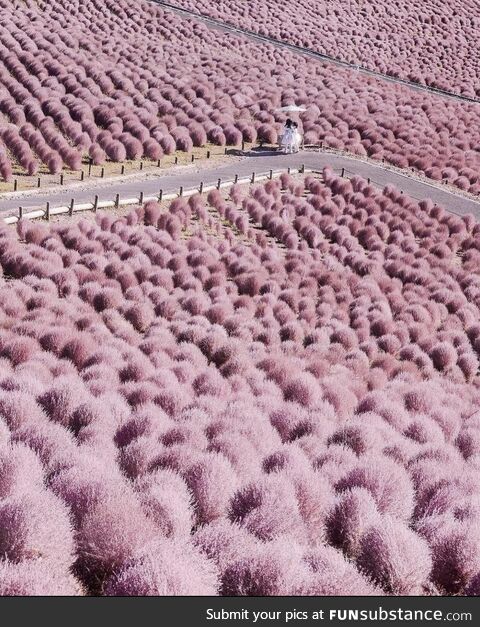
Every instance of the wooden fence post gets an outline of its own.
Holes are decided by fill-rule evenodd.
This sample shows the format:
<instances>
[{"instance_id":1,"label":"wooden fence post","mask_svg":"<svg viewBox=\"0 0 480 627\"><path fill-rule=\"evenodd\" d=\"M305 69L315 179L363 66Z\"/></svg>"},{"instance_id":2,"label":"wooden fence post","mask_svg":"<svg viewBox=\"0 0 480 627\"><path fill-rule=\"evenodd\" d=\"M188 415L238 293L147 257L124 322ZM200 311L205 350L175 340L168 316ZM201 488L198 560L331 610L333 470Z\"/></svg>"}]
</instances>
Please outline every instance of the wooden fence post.
<instances>
[{"instance_id":1,"label":"wooden fence post","mask_svg":"<svg viewBox=\"0 0 480 627\"><path fill-rule=\"evenodd\" d=\"M85 173L83 169L80 174L80 181L84 181L85 175Z\"/></svg>"},{"instance_id":2,"label":"wooden fence post","mask_svg":"<svg viewBox=\"0 0 480 627\"><path fill-rule=\"evenodd\" d=\"M48 222L50 219L50 203L48 200L46 203L46 206L45 217Z\"/></svg>"},{"instance_id":3,"label":"wooden fence post","mask_svg":"<svg viewBox=\"0 0 480 627\"><path fill-rule=\"evenodd\" d=\"M141 191L139 197L139 204L143 204L144 197L144 193L145 192Z\"/></svg>"},{"instance_id":4,"label":"wooden fence post","mask_svg":"<svg viewBox=\"0 0 480 627\"><path fill-rule=\"evenodd\" d=\"M118 192L115 197L115 208L117 208L118 209L120 201L120 195Z\"/></svg>"},{"instance_id":5,"label":"wooden fence post","mask_svg":"<svg viewBox=\"0 0 480 627\"><path fill-rule=\"evenodd\" d=\"M23 207L19 206L18 211L18 219L19 221L22 220L23 216Z\"/></svg>"},{"instance_id":6,"label":"wooden fence post","mask_svg":"<svg viewBox=\"0 0 480 627\"><path fill-rule=\"evenodd\" d=\"M97 211L98 207L98 202L99 198L98 195L95 195L94 199L93 210L95 212Z\"/></svg>"},{"instance_id":7,"label":"wooden fence post","mask_svg":"<svg viewBox=\"0 0 480 627\"><path fill-rule=\"evenodd\" d=\"M291 169L289 166L287 169L287 173L290 174L291 170Z\"/></svg>"},{"instance_id":8,"label":"wooden fence post","mask_svg":"<svg viewBox=\"0 0 480 627\"><path fill-rule=\"evenodd\" d=\"M180 186L179 191L179 197L182 197L183 195L183 186Z\"/></svg>"},{"instance_id":9,"label":"wooden fence post","mask_svg":"<svg viewBox=\"0 0 480 627\"><path fill-rule=\"evenodd\" d=\"M191 156L191 162L193 163L195 160L195 156L193 153Z\"/></svg>"},{"instance_id":10,"label":"wooden fence post","mask_svg":"<svg viewBox=\"0 0 480 627\"><path fill-rule=\"evenodd\" d=\"M302 172L302 175L305 171L305 164L303 164L300 166L300 170L299 170L301 174Z\"/></svg>"},{"instance_id":11,"label":"wooden fence post","mask_svg":"<svg viewBox=\"0 0 480 627\"><path fill-rule=\"evenodd\" d=\"M207 151L206 155L207 159L211 159L210 158L211 155L210 150L207 150Z\"/></svg>"},{"instance_id":12,"label":"wooden fence post","mask_svg":"<svg viewBox=\"0 0 480 627\"><path fill-rule=\"evenodd\" d=\"M15 177L13 184L13 191L17 191L18 185L18 181Z\"/></svg>"},{"instance_id":13,"label":"wooden fence post","mask_svg":"<svg viewBox=\"0 0 480 627\"><path fill-rule=\"evenodd\" d=\"M269 179L272 180L273 178L273 171L274 170L270 169L269 174Z\"/></svg>"},{"instance_id":14,"label":"wooden fence post","mask_svg":"<svg viewBox=\"0 0 480 627\"><path fill-rule=\"evenodd\" d=\"M234 184L237 184L239 177L238 173L236 174L235 175L234 180Z\"/></svg>"},{"instance_id":15,"label":"wooden fence post","mask_svg":"<svg viewBox=\"0 0 480 627\"><path fill-rule=\"evenodd\" d=\"M69 216L73 216L74 206L74 199L72 198L70 202L69 211Z\"/></svg>"},{"instance_id":16,"label":"wooden fence post","mask_svg":"<svg viewBox=\"0 0 480 627\"><path fill-rule=\"evenodd\" d=\"M143 161L140 161L140 168L139 166L140 171L142 171L144 166Z\"/></svg>"},{"instance_id":17,"label":"wooden fence post","mask_svg":"<svg viewBox=\"0 0 480 627\"><path fill-rule=\"evenodd\" d=\"M104 178L105 174L105 169L103 166L101 169L101 178Z\"/></svg>"},{"instance_id":18,"label":"wooden fence post","mask_svg":"<svg viewBox=\"0 0 480 627\"><path fill-rule=\"evenodd\" d=\"M175 159L174 162L176 166L178 163L178 156L175 156Z\"/></svg>"},{"instance_id":19,"label":"wooden fence post","mask_svg":"<svg viewBox=\"0 0 480 627\"><path fill-rule=\"evenodd\" d=\"M203 194L203 188L204 184L202 180L200 183L199 190L200 195L202 192Z\"/></svg>"},{"instance_id":20,"label":"wooden fence post","mask_svg":"<svg viewBox=\"0 0 480 627\"><path fill-rule=\"evenodd\" d=\"M38 177L37 182L37 188L40 188L41 186L41 177Z\"/></svg>"},{"instance_id":21,"label":"wooden fence post","mask_svg":"<svg viewBox=\"0 0 480 627\"><path fill-rule=\"evenodd\" d=\"M64 175L62 172L60 175L60 185L63 186L64 184Z\"/></svg>"},{"instance_id":22,"label":"wooden fence post","mask_svg":"<svg viewBox=\"0 0 480 627\"><path fill-rule=\"evenodd\" d=\"M125 172L125 166L123 163L121 166L121 174L122 176Z\"/></svg>"},{"instance_id":23,"label":"wooden fence post","mask_svg":"<svg viewBox=\"0 0 480 627\"><path fill-rule=\"evenodd\" d=\"M88 172L88 176L91 176L92 166L93 166L93 162L92 158L90 158L89 163Z\"/></svg>"},{"instance_id":24,"label":"wooden fence post","mask_svg":"<svg viewBox=\"0 0 480 627\"><path fill-rule=\"evenodd\" d=\"M342 167L341 173L341 177L343 178L345 174L345 168Z\"/></svg>"},{"instance_id":25,"label":"wooden fence post","mask_svg":"<svg viewBox=\"0 0 480 627\"><path fill-rule=\"evenodd\" d=\"M255 172L252 172L251 179L251 180L252 185L255 181Z\"/></svg>"},{"instance_id":26,"label":"wooden fence post","mask_svg":"<svg viewBox=\"0 0 480 627\"><path fill-rule=\"evenodd\" d=\"M159 158L157 162L157 167L161 167L161 161Z\"/></svg>"},{"instance_id":27,"label":"wooden fence post","mask_svg":"<svg viewBox=\"0 0 480 627\"><path fill-rule=\"evenodd\" d=\"M160 189L159 191L158 198L158 202L161 202L163 197L163 189Z\"/></svg>"},{"instance_id":28,"label":"wooden fence post","mask_svg":"<svg viewBox=\"0 0 480 627\"><path fill-rule=\"evenodd\" d=\"M217 189L219 190L221 186L221 178L219 178L217 182Z\"/></svg>"}]
</instances>

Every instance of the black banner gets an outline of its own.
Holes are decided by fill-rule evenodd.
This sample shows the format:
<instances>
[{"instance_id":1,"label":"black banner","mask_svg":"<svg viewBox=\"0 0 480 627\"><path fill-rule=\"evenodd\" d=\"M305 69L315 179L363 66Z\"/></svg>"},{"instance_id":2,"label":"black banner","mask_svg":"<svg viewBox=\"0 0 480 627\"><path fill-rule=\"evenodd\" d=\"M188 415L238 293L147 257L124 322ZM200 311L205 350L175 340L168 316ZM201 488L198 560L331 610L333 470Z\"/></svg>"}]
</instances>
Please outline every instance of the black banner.
<instances>
[{"instance_id":1,"label":"black banner","mask_svg":"<svg viewBox=\"0 0 480 627\"><path fill-rule=\"evenodd\" d=\"M260 627L286 625L293 627L306 627L324 625L372 625L405 624L409 625L468 624L478 624L480 617L480 604L478 598L460 597L316 597L224 598L187 597L151 598L0 598L0 608L4 624L8 624L48 620L48 624L72 624L89 621L95 624L125 624L131 627L144 624L173 627L242 626L256 625Z\"/></svg>"}]
</instances>

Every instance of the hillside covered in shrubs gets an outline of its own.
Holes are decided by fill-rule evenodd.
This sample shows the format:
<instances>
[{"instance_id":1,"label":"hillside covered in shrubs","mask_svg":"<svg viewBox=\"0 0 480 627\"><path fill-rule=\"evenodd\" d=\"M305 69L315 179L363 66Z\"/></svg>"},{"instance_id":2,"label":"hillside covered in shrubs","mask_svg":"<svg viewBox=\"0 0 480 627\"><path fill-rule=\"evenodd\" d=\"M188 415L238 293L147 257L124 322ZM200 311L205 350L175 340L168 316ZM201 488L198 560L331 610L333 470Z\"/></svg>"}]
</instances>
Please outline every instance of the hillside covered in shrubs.
<instances>
[{"instance_id":1,"label":"hillside covered in shrubs","mask_svg":"<svg viewBox=\"0 0 480 627\"><path fill-rule=\"evenodd\" d=\"M286 116L275 109L293 103L307 108L300 118L306 144L321 145L419 172L437 181L444 181L477 195L480 190L480 106L448 100L343 70L243 37L216 31L197 21L185 19L153 3L106 0L0 0L0 176L9 182L16 167L33 176L41 166L56 174L64 168L79 170L83 159L91 158L94 164L129 159L158 159L177 150L189 152L194 147L210 144L236 146L244 142L275 144Z\"/></svg>"},{"instance_id":2,"label":"hillside covered in shrubs","mask_svg":"<svg viewBox=\"0 0 480 627\"><path fill-rule=\"evenodd\" d=\"M479 487L480 447L480 396L478 373L480 349L480 227L471 216L456 217L427 200L418 203L389 186L380 191L359 177L343 180L326 168L322 178L282 176L280 180L177 199L167 207L150 202L121 218L110 214L50 225L21 221L16 229L2 227L0 238L0 594L206 595L251 595L478 594L480 583Z\"/></svg>"},{"instance_id":3,"label":"hillside covered in shrubs","mask_svg":"<svg viewBox=\"0 0 480 627\"><path fill-rule=\"evenodd\" d=\"M322 0L308 1L271 0L239 2L235 0L170 0L172 4L275 39L319 52L353 64L359 64L372 70L474 98L480 99L480 67L476 51L480 33L480 17L476 0L422 0L402 0L394 4L389 0Z\"/></svg>"}]
</instances>

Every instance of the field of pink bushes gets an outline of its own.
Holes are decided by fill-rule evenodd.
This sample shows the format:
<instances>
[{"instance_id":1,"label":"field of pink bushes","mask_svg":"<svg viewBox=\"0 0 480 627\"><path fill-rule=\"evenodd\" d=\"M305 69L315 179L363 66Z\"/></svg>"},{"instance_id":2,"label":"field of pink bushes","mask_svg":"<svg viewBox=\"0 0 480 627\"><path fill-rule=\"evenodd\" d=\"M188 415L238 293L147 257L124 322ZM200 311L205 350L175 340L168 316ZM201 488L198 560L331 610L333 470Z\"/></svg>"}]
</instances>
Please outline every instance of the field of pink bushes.
<instances>
[{"instance_id":1,"label":"field of pink bushes","mask_svg":"<svg viewBox=\"0 0 480 627\"><path fill-rule=\"evenodd\" d=\"M389 0L320 0L312 1L269 0L241 2L234 0L170 0L172 4L260 34L313 50L353 64L357 64L382 73L475 98L480 98L480 65L476 51L480 33L480 18L476 0L466 0L460 3L455 0L403 0L395 5Z\"/></svg>"},{"instance_id":2,"label":"field of pink bushes","mask_svg":"<svg viewBox=\"0 0 480 627\"><path fill-rule=\"evenodd\" d=\"M0 233L0 594L207 595L479 594L480 588L479 470L480 466L480 395L478 373L480 349L480 227L471 216L455 217L427 200L418 203L388 186L381 192L359 177L343 180L326 168L322 178L282 176L280 180L175 200L166 209L151 201L122 218L109 214L51 225L23 222Z\"/></svg>"},{"instance_id":3,"label":"field of pink bushes","mask_svg":"<svg viewBox=\"0 0 480 627\"><path fill-rule=\"evenodd\" d=\"M434 180L443 180L472 193L480 193L480 105L460 103L370 78L240 37L215 31L196 21L184 19L158 6L139 0L133 8L127 0L22 1L0 0L0 176L7 181L12 179L12 164L19 164L26 173L35 175L42 163L52 173L80 167L82 158L89 155L95 164L139 158L157 159L176 150L188 151L207 142L219 145L240 145L242 141L276 143L286 115L274 111L282 105L295 103L307 107L301 121L307 144L325 145L421 172Z\"/></svg>"}]
</instances>

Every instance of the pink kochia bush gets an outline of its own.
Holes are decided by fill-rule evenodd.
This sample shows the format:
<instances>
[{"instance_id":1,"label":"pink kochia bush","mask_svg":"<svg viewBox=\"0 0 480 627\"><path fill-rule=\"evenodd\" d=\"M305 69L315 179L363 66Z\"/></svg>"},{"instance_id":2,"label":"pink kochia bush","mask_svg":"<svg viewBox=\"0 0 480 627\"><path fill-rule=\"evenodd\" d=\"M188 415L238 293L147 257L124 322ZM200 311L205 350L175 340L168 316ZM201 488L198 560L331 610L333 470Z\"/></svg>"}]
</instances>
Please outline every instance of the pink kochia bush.
<instances>
[{"instance_id":1,"label":"pink kochia bush","mask_svg":"<svg viewBox=\"0 0 480 627\"><path fill-rule=\"evenodd\" d=\"M138 554L134 555L106 585L105 594L117 596L202 595L214 595L218 593L218 577L215 564L199 551L184 541L180 542L173 542L164 539L160 539L151 544L147 544Z\"/></svg>"},{"instance_id":2,"label":"pink kochia bush","mask_svg":"<svg viewBox=\"0 0 480 627\"><path fill-rule=\"evenodd\" d=\"M217 191L164 205L150 202L120 218L108 214L44 226L27 222L0 229L0 589L2 595L78 594L99 595L263 595L478 594L480 571L479 503L480 397L478 374L480 285L475 256L480 230L472 216L457 217L425 200L419 203L389 186L381 191L359 177L346 182L326 167L321 176L285 177L249 188ZM246 229L226 226L226 212L245 221ZM144 136L142 128L129 125L131 136Z\"/></svg>"},{"instance_id":3,"label":"pink kochia bush","mask_svg":"<svg viewBox=\"0 0 480 627\"><path fill-rule=\"evenodd\" d=\"M94 164L140 158L157 160L178 150L189 151L208 142L223 146L251 142L276 143L287 115L276 110L291 103L305 107L299 118L307 144L323 145L417 171L436 181L445 181L473 194L480 193L480 105L455 101L379 80L274 46L209 28L206 24L185 18L147 0L136 1L134 13L128 0L73 0L67 4L59 0L38 4L31 0L19 4L3 2L0 36L0 177L10 182L16 165L33 176L43 163L53 175L65 167L76 171L87 158ZM252 2L176 0L180 4L297 45L315 48L350 62L367 64L382 72L478 96L480 83L476 47L478 32L475 1L433 3L419 9L415 0L402 1L400 10L393 12L387 0L341 2L337 0L316 2L314 14L307 0L294 3ZM319 244L321 227L301 212L295 225L309 245ZM264 216L268 226L289 250L297 247L297 237L280 221ZM249 226L231 208L226 216L244 235ZM449 255L441 241L435 249L435 255ZM300 199L303 187L297 185L288 191ZM393 352L396 341L388 338L383 340ZM362 238L380 227L369 224ZM257 207L255 222L263 221Z\"/></svg>"}]
</instances>

